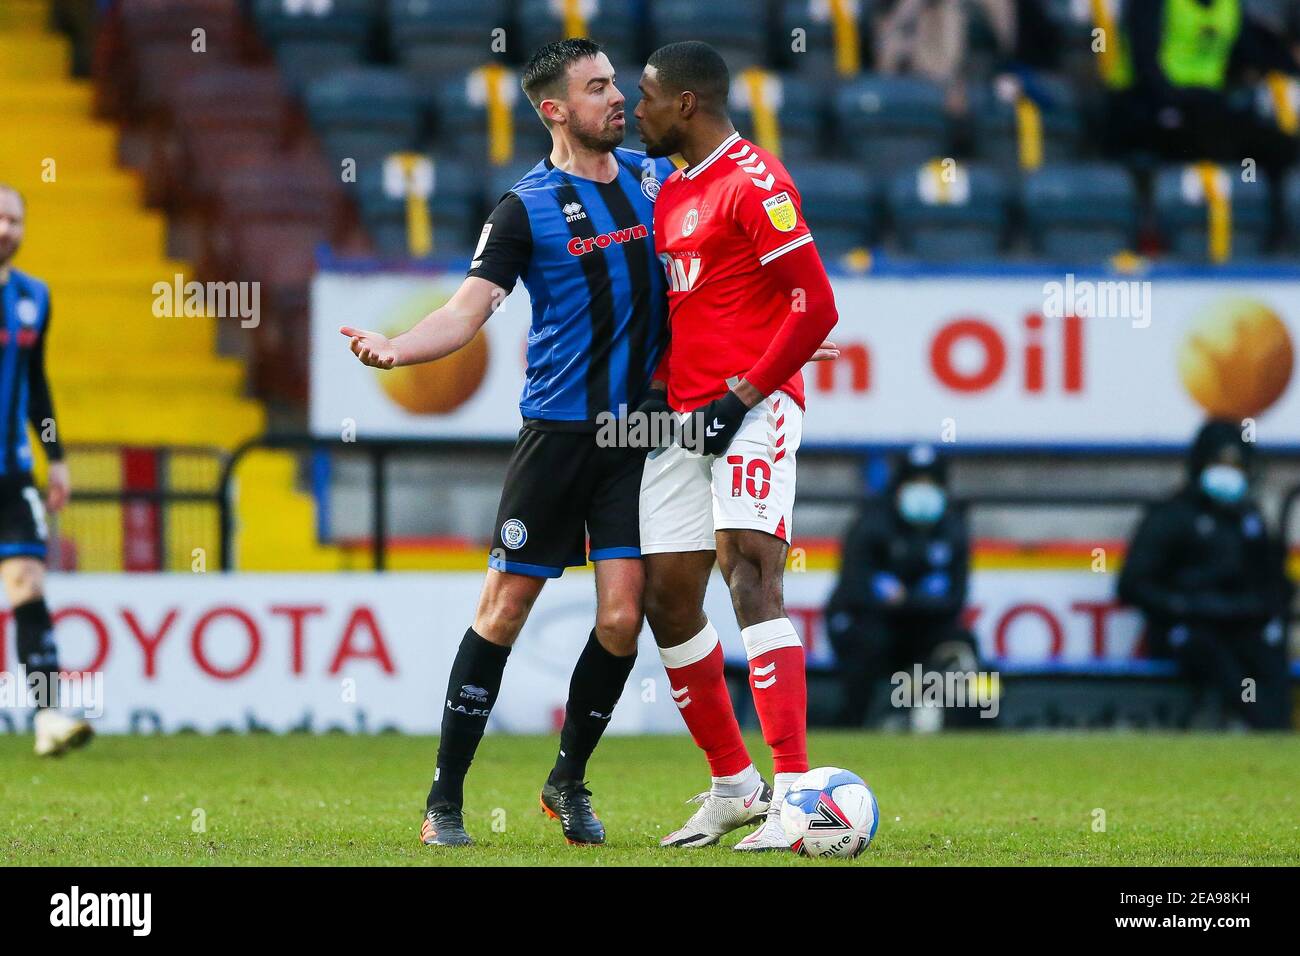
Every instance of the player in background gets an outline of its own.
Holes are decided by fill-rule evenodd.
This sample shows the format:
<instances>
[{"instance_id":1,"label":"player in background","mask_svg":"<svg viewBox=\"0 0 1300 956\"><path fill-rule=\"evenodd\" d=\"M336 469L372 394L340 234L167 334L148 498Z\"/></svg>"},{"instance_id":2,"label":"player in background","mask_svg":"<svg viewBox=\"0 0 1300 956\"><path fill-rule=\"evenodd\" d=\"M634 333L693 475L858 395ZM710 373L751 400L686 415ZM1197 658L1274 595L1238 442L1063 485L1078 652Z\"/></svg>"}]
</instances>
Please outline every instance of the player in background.
<instances>
[{"instance_id":1,"label":"player in background","mask_svg":"<svg viewBox=\"0 0 1300 956\"><path fill-rule=\"evenodd\" d=\"M26 672L28 690L35 704L35 753L51 757L86 744L94 734L88 723L59 711L59 663L44 587L47 533L45 509L32 477L33 458L26 425L30 423L44 448L48 463L48 508L56 513L70 498L70 479L59 438L44 359L51 312L48 286L10 266L24 236L25 202L16 189L0 183L0 348L0 426L4 431L0 451L0 577L16 625L18 660Z\"/></svg>"},{"instance_id":2,"label":"player in background","mask_svg":"<svg viewBox=\"0 0 1300 956\"><path fill-rule=\"evenodd\" d=\"M766 813L764 823L734 847L745 851L789 848L778 813L785 791L807 769L805 654L783 604L783 573L792 527L796 454L800 443L804 403L801 369L838 320L831 287L800 209L800 195L779 159L738 135L726 111L730 77L722 57L708 45L693 41L666 45L652 54L640 80L642 99L635 113L649 157L680 153L687 165L665 180L655 210L655 242L669 276L669 347L644 412L670 409L682 416L686 438L646 461L640 501L641 545L646 565L646 614L669 677L672 695L711 768L712 789L696 798L702 805L683 827L663 838L662 845L701 847ZM715 558L727 582L748 658L756 710L774 761L774 787L766 786L746 751L727 690L718 635L702 607Z\"/></svg>"},{"instance_id":3,"label":"player in background","mask_svg":"<svg viewBox=\"0 0 1300 956\"><path fill-rule=\"evenodd\" d=\"M595 569L597 620L573 672L557 761L541 793L543 809L560 820L570 844L603 844L606 832L591 808L585 768L632 670L642 618L643 571L640 559L637 508L645 450L598 445L597 416L637 406L645 396L665 338L665 283L652 238L654 200L673 163L619 147L625 135L624 101L608 58L588 39L568 39L540 48L523 71L522 87L552 135L553 150L501 199L483 229L467 277L449 302L391 341L375 332L342 327L361 362L382 369L436 360L466 345L521 277L533 301L527 372L520 407L524 421L506 474L488 572L473 624L464 634L449 677L434 779L421 835L425 844L468 845L462 814L464 779L497 699L506 660L546 579L586 563L588 535Z\"/></svg>"}]
</instances>

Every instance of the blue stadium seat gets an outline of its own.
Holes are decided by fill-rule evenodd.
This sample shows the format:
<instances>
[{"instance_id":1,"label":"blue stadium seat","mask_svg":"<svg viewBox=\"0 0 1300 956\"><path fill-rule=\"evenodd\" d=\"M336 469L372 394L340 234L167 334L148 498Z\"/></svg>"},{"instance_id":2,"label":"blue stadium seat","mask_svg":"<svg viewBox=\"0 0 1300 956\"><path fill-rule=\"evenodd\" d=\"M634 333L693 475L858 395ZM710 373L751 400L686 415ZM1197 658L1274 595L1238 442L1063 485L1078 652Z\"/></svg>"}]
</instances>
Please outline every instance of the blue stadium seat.
<instances>
[{"instance_id":1,"label":"blue stadium seat","mask_svg":"<svg viewBox=\"0 0 1300 956\"><path fill-rule=\"evenodd\" d=\"M775 108L780 134L780 155L786 162L821 154L820 144L823 121L823 98L809 82L789 74L771 73L770 104ZM733 76L731 83L731 116L738 130L747 138L756 141L756 131L750 106L750 91L743 76Z\"/></svg>"},{"instance_id":2,"label":"blue stadium seat","mask_svg":"<svg viewBox=\"0 0 1300 956\"><path fill-rule=\"evenodd\" d=\"M1098 261L1134 247L1138 213L1138 196L1131 174L1124 167L1114 164L1097 162L1048 166L1026 176L1021 189L1021 202L1030 245L1037 255L1059 262L1081 260Z\"/></svg>"},{"instance_id":3,"label":"blue stadium seat","mask_svg":"<svg viewBox=\"0 0 1300 956\"><path fill-rule=\"evenodd\" d=\"M778 13L778 24L774 48L780 51L782 62L791 69L810 79L832 80L836 78L836 51L830 4L822 0L782 0ZM864 68L871 63L871 48L870 39L875 0L860 0L858 7L859 65ZM803 50L799 52L792 50L794 30L803 30Z\"/></svg>"},{"instance_id":4,"label":"blue stadium seat","mask_svg":"<svg viewBox=\"0 0 1300 956\"><path fill-rule=\"evenodd\" d=\"M390 45L397 60L408 73L437 82L461 74L497 55L493 50L494 30L506 30L510 23L511 4L506 0L385 0ZM509 50L513 38L508 31L500 35Z\"/></svg>"},{"instance_id":5,"label":"blue stadium seat","mask_svg":"<svg viewBox=\"0 0 1300 956\"><path fill-rule=\"evenodd\" d=\"M434 254L440 256L467 256L472 250L472 243L481 225L479 214L481 191L480 179L472 167L460 161L439 156L429 156L433 163L433 191L428 201L434 237ZM407 227L407 198L386 188L384 164L376 163L363 168L358 179L358 200L362 221L381 255L393 258L404 258L408 252Z\"/></svg>"},{"instance_id":6,"label":"blue stadium seat","mask_svg":"<svg viewBox=\"0 0 1300 956\"><path fill-rule=\"evenodd\" d=\"M869 246L877 233L878 185L860 165L842 161L801 162L792 172L801 197L804 214L815 237L815 242L824 259L836 258L852 250Z\"/></svg>"},{"instance_id":7,"label":"blue stadium seat","mask_svg":"<svg viewBox=\"0 0 1300 956\"><path fill-rule=\"evenodd\" d=\"M378 15L378 0L332 0L326 5L306 3L301 0L254 0L252 7L253 19L261 36L274 48L288 42L321 42L347 45L362 53L369 42Z\"/></svg>"},{"instance_id":8,"label":"blue stadium seat","mask_svg":"<svg viewBox=\"0 0 1300 956\"><path fill-rule=\"evenodd\" d=\"M1287 232L1290 248L1294 251L1300 251L1300 168L1294 168L1286 178L1283 185L1282 204L1286 221L1288 227Z\"/></svg>"},{"instance_id":9,"label":"blue stadium seat","mask_svg":"<svg viewBox=\"0 0 1300 956\"><path fill-rule=\"evenodd\" d=\"M482 198L484 207L490 212L505 193L509 190L543 158L539 156L531 158L518 158L505 166L492 169L485 176Z\"/></svg>"},{"instance_id":10,"label":"blue stadium seat","mask_svg":"<svg viewBox=\"0 0 1300 956\"><path fill-rule=\"evenodd\" d=\"M1064 81L1053 77L1036 76L1025 89L1025 94L1037 105L1041 119L1043 164L1069 162L1079 154L1078 144L1083 131L1083 120L1074 90ZM1008 99L998 93L996 80L993 85L980 86L972 95L970 112L973 129L974 151L977 158L1009 169L1019 166L1019 143L1017 113L1014 98Z\"/></svg>"},{"instance_id":11,"label":"blue stadium seat","mask_svg":"<svg viewBox=\"0 0 1300 956\"><path fill-rule=\"evenodd\" d=\"M1171 255L1191 261L1206 261L1209 257L1208 228L1208 211L1193 166L1164 166L1156 175L1154 186L1154 204L1158 227L1168 246ZM1239 169L1227 165L1222 180L1231 193L1231 255L1233 259L1256 258L1265 254L1269 233L1269 184L1263 173L1257 173L1256 182L1241 182Z\"/></svg>"},{"instance_id":12,"label":"blue stadium seat","mask_svg":"<svg viewBox=\"0 0 1300 956\"><path fill-rule=\"evenodd\" d=\"M866 163L873 171L892 172L948 154L948 124L944 109L944 93L937 85L918 78L872 75L842 85L834 97L835 127L832 134L839 150Z\"/></svg>"},{"instance_id":13,"label":"blue stadium seat","mask_svg":"<svg viewBox=\"0 0 1300 956\"><path fill-rule=\"evenodd\" d=\"M337 72L357 68L363 64L363 54L356 44L346 41L322 40L285 40L275 47L275 59L288 89L298 96L302 96L309 85L314 81Z\"/></svg>"},{"instance_id":14,"label":"blue stadium seat","mask_svg":"<svg viewBox=\"0 0 1300 956\"><path fill-rule=\"evenodd\" d=\"M900 252L927 260L949 262L994 258L1000 249L1007 224L1009 188L1005 176L992 167L960 162L954 168L953 181L941 187L928 167L915 168L896 174L889 183L888 204Z\"/></svg>"},{"instance_id":15,"label":"blue stadium seat","mask_svg":"<svg viewBox=\"0 0 1300 956\"><path fill-rule=\"evenodd\" d=\"M475 84L474 76L471 72L440 84L435 106L438 132L438 149L453 152L458 156L482 164L488 156L488 111L481 91ZM505 81L508 95L515 97L511 109L515 159L531 159L530 166L551 150L551 136L519 86L517 75L512 73Z\"/></svg>"},{"instance_id":16,"label":"blue stadium seat","mask_svg":"<svg viewBox=\"0 0 1300 956\"><path fill-rule=\"evenodd\" d=\"M708 43L720 52L733 74L748 66L765 64L766 60L766 18L761 5L750 0L655 0L649 7L654 47L687 40L698 40Z\"/></svg>"},{"instance_id":17,"label":"blue stadium seat","mask_svg":"<svg viewBox=\"0 0 1300 956\"><path fill-rule=\"evenodd\" d=\"M580 6L589 11L586 21L587 34L603 48L617 72L619 89L635 88L643 65L639 50L639 29L633 6L624 0L589 0ZM522 56L526 57L542 45L565 38L563 4L552 0L521 0L518 13L518 24L522 37Z\"/></svg>"},{"instance_id":18,"label":"blue stadium seat","mask_svg":"<svg viewBox=\"0 0 1300 956\"><path fill-rule=\"evenodd\" d=\"M313 126L324 142L332 159L351 157L361 162L413 147L419 139L422 123L421 103L410 81L397 71L383 68L361 68L342 71L311 82L306 91L307 111Z\"/></svg>"}]
</instances>

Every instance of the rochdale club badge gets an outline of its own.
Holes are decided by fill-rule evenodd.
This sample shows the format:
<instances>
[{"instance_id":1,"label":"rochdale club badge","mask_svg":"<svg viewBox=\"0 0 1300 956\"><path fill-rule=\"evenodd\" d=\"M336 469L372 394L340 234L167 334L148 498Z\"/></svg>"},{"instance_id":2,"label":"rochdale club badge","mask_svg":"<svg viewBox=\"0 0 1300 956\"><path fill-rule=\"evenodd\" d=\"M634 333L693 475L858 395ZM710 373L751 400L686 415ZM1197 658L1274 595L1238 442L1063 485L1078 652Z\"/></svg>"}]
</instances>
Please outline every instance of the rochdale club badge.
<instances>
[{"instance_id":1,"label":"rochdale club badge","mask_svg":"<svg viewBox=\"0 0 1300 956\"><path fill-rule=\"evenodd\" d=\"M661 185L660 181L656 178L652 176L646 176L641 180L640 187L646 198L652 202L655 202L659 193Z\"/></svg>"},{"instance_id":2,"label":"rochdale club badge","mask_svg":"<svg viewBox=\"0 0 1300 956\"><path fill-rule=\"evenodd\" d=\"M511 550L515 550L521 547L527 540L527 529L523 522L516 518L511 518L502 525L501 538L504 545Z\"/></svg>"},{"instance_id":3,"label":"rochdale club badge","mask_svg":"<svg viewBox=\"0 0 1300 956\"><path fill-rule=\"evenodd\" d=\"M797 215L795 207L788 193L784 191L763 201L763 206L773 226L780 232L791 232L797 224Z\"/></svg>"}]
</instances>

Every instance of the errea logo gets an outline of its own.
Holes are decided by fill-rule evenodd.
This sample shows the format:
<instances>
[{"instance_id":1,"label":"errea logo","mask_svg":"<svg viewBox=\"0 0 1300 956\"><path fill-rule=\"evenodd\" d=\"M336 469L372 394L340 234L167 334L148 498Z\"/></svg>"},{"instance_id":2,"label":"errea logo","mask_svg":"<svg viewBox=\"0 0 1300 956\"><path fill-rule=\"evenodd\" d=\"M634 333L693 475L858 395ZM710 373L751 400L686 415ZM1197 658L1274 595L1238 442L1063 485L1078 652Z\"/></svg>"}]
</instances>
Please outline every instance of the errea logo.
<instances>
[{"instance_id":1,"label":"errea logo","mask_svg":"<svg viewBox=\"0 0 1300 956\"><path fill-rule=\"evenodd\" d=\"M586 219L587 216L581 204L577 202L566 203L561 209L565 216L566 222L572 222L581 219Z\"/></svg>"}]
</instances>

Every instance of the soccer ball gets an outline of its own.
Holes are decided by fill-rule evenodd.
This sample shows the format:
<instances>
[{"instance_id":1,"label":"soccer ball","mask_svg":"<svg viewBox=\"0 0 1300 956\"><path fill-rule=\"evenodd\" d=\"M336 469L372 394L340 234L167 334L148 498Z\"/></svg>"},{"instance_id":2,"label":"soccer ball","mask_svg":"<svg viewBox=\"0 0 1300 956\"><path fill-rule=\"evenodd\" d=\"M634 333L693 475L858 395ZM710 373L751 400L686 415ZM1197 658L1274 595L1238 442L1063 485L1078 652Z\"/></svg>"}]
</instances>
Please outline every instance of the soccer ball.
<instances>
[{"instance_id":1,"label":"soccer ball","mask_svg":"<svg viewBox=\"0 0 1300 956\"><path fill-rule=\"evenodd\" d=\"M849 771L832 766L812 769L798 778L787 793L780 810L783 827L792 844L792 850L802 856L821 857L855 857L869 845L876 832L879 818L877 802L873 792L860 777Z\"/></svg>"}]
</instances>

